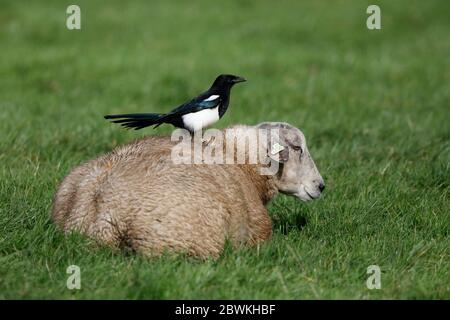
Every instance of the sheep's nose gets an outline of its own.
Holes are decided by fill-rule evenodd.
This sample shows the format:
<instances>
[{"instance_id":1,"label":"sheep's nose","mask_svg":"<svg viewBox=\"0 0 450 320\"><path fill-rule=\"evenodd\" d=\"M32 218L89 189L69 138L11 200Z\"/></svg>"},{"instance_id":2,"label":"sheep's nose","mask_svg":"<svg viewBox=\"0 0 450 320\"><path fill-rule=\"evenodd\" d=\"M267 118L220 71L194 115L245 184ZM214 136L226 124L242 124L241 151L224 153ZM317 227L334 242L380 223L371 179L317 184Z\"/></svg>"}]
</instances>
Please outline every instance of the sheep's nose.
<instances>
[{"instance_id":1,"label":"sheep's nose","mask_svg":"<svg viewBox=\"0 0 450 320\"><path fill-rule=\"evenodd\" d=\"M322 191L323 193L324 188L325 190L325 185L322 183L320 183L318 187L321 193Z\"/></svg>"}]
</instances>

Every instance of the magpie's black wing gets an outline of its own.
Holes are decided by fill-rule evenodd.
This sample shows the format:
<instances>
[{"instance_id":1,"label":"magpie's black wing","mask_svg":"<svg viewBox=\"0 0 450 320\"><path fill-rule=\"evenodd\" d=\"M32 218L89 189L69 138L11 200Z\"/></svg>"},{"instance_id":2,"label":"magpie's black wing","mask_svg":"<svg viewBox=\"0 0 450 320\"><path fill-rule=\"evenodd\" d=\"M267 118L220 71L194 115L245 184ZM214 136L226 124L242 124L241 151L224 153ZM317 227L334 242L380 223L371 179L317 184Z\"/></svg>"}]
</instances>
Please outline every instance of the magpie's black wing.
<instances>
[{"instance_id":1,"label":"magpie's black wing","mask_svg":"<svg viewBox=\"0 0 450 320\"><path fill-rule=\"evenodd\" d=\"M174 118L182 116L189 113L194 113L206 109L211 109L215 108L220 105L221 101L221 96L213 94L205 93L195 98L189 102L182 105L176 108L169 113L160 118L159 121L164 122Z\"/></svg>"}]
</instances>

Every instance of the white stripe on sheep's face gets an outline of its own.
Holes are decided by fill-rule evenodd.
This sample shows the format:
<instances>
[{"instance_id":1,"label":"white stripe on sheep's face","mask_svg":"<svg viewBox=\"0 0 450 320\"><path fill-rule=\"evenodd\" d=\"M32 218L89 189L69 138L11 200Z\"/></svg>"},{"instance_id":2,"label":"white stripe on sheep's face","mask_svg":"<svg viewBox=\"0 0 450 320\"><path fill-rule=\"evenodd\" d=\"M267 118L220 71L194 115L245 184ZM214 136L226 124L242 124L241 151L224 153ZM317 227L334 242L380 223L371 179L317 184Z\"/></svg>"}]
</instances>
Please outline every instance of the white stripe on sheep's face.
<instances>
[{"instance_id":1,"label":"white stripe on sheep's face","mask_svg":"<svg viewBox=\"0 0 450 320\"><path fill-rule=\"evenodd\" d=\"M306 140L302 132L296 128L286 123L281 123L276 122L272 123L264 123L258 126L262 129L278 130L279 134L274 141L273 145L268 145L269 157L281 164L280 171L277 178L279 192L295 196L303 201L308 201L319 198L325 187L323 179L318 170L309 152L306 144Z\"/></svg>"}]
</instances>

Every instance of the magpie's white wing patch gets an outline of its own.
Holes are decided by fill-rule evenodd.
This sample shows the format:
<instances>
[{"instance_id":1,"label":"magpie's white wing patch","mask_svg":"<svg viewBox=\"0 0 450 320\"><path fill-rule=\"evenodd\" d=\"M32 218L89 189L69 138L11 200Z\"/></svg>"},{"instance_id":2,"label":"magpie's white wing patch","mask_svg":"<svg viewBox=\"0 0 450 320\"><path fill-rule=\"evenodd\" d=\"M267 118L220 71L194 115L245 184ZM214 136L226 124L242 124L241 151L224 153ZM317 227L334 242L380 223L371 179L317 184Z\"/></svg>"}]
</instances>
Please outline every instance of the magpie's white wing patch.
<instances>
[{"instance_id":1,"label":"magpie's white wing patch","mask_svg":"<svg viewBox=\"0 0 450 320\"><path fill-rule=\"evenodd\" d=\"M211 101L215 100L221 96L217 95L212 95L206 99L202 100L206 102L207 101Z\"/></svg>"},{"instance_id":2,"label":"magpie's white wing patch","mask_svg":"<svg viewBox=\"0 0 450 320\"><path fill-rule=\"evenodd\" d=\"M211 109L206 109L193 113L186 114L182 116L182 119L185 127L192 132L195 132L216 122L219 120L219 116L218 107Z\"/></svg>"}]
</instances>

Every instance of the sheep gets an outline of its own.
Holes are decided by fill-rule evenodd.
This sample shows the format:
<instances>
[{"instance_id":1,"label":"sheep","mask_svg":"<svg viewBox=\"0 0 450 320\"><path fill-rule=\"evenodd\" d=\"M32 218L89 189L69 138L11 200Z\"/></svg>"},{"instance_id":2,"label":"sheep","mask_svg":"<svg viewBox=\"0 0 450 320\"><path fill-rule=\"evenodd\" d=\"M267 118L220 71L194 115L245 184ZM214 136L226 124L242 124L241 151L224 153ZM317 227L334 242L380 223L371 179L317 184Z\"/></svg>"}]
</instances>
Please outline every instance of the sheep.
<instances>
[{"instance_id":1,"label":"sheep","mask_svg":"<svg viewBox=\"0 0 450 320\"><path fill-rule=\"evenodd\" d=\"M136 252L151 256L169 252L183 253L200 258L219 257L227 240L235 247L243 244L255 245L270 238L272 231L272 223L265 206L279 192L307 201L319 198L324 188L324 182L308 151L303 133L298 129L286 123L267 122L252 126L237 125L230 129L239 129L241 133L251 130L276 130L272 140L263 138L258 140L263 151L264 161L260 159L255 163L219 164L193 164L175 163L172 150L180 143L167 136L150 136L120 147L94 160L89 161L73 169L61 183L54 198L52 219L56 226L66 233L76 231L116 248L129 248ZM261 169L267 168L272 164L280 165L274 174L261 174ZM225 154L236 151L236 146L231 151L225 147L231 143L226 137L221 147ZM203 146L218 146L218 138L208 142L203 141Z\"/></svg>"}]
</instances>

